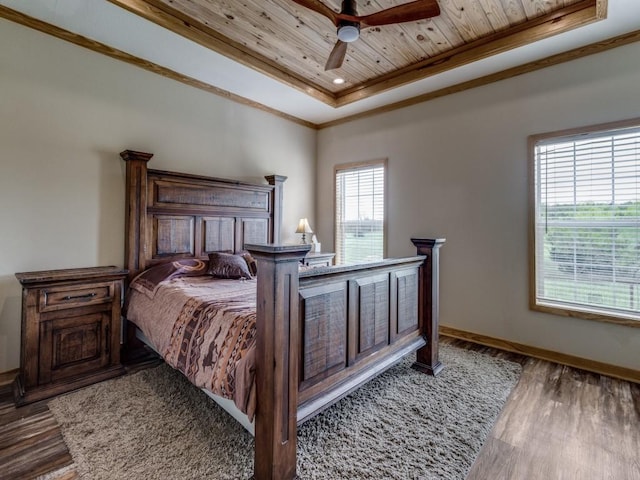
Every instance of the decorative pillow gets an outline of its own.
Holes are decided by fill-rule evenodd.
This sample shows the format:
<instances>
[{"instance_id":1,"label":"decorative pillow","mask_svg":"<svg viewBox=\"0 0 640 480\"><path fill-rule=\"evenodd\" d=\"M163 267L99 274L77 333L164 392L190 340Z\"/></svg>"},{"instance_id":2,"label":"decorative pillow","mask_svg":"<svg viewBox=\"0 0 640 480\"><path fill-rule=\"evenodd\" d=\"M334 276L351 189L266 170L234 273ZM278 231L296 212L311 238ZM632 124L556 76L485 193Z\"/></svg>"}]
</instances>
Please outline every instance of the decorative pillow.
<instances>
[{"instance_id":1,"label":"decorative pillow","mask_svg":"<svg viewBox=\"0 0 640 480\"><path fill-rule=\"evenodd\" d=\"M247 263L242 256L226 253L215 252L209 254L209 268L207 273L215 277L229 279L251 278L251 273Z\"/></svg>"},{"instance_id":2,"label":"decorative pillow","mask_svg":"<svg viewBox=\"0 0 640 480\"><path fill-rule=\"evenodd\" d=\"M248 252L243 252L241 255L242 257L246 262L248 266L250 272L253 277L257 276L257 262L253 256Z\"/></svg>"},{"instance_id":3,"label":"decorative pillow","mask_svg":"<svg viewBox=\"0 0 640 480\"><path fill-rule=\"evenodd\" d=\"M175 261L161 264L151 267L140 274L130 283L130 288L145 294L152 299L158 287L161 282L179 276L194 276L205 275L207 272L207 262L199 259L182 259Z\"/></svg>"}]
</instances>

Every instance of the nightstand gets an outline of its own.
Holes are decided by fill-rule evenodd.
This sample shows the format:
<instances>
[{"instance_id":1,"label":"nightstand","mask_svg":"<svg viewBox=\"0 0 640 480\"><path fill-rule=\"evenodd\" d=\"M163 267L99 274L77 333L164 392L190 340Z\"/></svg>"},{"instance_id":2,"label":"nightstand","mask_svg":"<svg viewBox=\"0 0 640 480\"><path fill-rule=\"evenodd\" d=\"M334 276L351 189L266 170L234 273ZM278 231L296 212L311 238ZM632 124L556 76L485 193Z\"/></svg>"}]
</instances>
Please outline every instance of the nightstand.
<instances>
[{"instance_id":1,"label":"nightstand","mask_svg":"<svg viewBox=\"0 0 640 480\"><path fill-rule=\"evenodd\" d=\"M17 405L23 405L123 374L124 370L120 362L121 312L123 281L129 271L113 267L97 267L34 272L15 273L22 286L22 308L20 372L14 385L14 396Z\"/></svg>"},{"instance_id":2,"label":"nightstand","mask_svg":"<svg viewBox=\"0 0 640 480\"><path fill-rule=\"evenodd\" d=\"M306 255L302 261L303 265L311 267L327 266L331 266L333 263L333 259L336 253L324 252L311 252Z\"/></svg>"}]
</instances>

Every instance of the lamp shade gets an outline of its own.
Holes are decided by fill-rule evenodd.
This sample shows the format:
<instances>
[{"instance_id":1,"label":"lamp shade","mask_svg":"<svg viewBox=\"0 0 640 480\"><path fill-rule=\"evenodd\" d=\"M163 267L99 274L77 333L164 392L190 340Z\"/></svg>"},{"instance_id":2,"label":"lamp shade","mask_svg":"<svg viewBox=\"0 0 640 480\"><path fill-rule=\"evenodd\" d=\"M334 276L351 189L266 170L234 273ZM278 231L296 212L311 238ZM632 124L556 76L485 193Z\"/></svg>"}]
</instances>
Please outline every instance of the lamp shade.
<instances>
[{"instance_id":1,"label":"lamp shade","mask_svg":"<svg viewBox=\"0 0 640 480\"><path fill-rule=\"evenodd\" d=\"M304 234L309 233L313 233L313 232L308 222L308 218L303 218L299 220L299 223L297 228L296 233L300 233Z\"/></svg>"}]
</instances>

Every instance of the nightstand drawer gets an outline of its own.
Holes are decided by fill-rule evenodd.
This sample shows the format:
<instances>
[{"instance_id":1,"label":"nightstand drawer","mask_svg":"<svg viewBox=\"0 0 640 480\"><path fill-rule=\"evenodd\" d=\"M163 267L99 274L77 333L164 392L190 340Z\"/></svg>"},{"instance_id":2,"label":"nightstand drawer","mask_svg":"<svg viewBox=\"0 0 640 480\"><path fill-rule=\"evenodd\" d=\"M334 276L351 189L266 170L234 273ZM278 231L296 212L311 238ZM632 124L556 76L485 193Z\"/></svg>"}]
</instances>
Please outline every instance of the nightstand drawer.
<instances>
[{"instance_id":1,"label":"nightstand drawer","mask_svg":"<svg viewBox=\"0 0 640 480\"><path fill-rule=\"evenodd\" d=\"M44 312L53 311L103 303L108 303L112 301L113 297L113 282L108 283L47 288L39 290L39 311Z\"/></svg>"}]
</instances>

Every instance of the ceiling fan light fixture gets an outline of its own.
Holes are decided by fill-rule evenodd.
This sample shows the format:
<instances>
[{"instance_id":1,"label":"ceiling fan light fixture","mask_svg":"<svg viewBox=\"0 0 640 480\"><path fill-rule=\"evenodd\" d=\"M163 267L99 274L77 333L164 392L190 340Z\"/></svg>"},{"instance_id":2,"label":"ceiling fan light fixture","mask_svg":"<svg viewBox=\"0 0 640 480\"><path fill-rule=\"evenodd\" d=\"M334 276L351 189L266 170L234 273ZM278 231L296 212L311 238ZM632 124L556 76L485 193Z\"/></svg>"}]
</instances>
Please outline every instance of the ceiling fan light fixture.
<instances>
[{"instance_id":1,"label":"ceiling fan light fixture","mask_svg":"<svg viewBox=\"0 0 640 480\"><path fill-rule=\"evenodd\" d=\"M360 31L359 25L355 24L345 24L347 25L342 25L338 27L337 32L337 36L339 40L343 42L348 43L352 42L358 39Z\"/></svg>"},{"instance_id":2,"label":"ceiling fan light fixture","mask_svg":"<svg viewBox=\"0 0 640 480\"><path fill-rule=\"evenodd\" d=\"M389 7L367 15L361 16L357 14L357 0L343 0L341 9L339 13L320 0L292 0L293 2L327 18L331 23L337 27L337 35L338 39L330 53L324 68L327 71L339 69L342 65L348 50L348 44L359 39L361 28L376 27L416 21L440 15L440 9L438 5L438 0L415 0Z\"/></svg>"}]
</instances>

